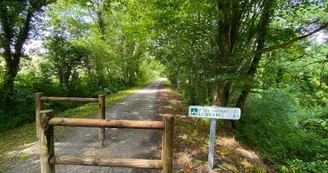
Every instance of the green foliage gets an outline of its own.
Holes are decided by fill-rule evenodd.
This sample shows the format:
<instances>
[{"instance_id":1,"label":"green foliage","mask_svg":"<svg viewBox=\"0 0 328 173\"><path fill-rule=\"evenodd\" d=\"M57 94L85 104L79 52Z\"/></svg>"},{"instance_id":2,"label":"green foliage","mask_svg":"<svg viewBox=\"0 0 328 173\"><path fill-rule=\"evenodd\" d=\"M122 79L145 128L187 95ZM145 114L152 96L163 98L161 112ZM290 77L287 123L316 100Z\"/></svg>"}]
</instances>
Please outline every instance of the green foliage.
<instances>
[{"instance_id":1,"label":"green foliage","mask_svg":"<svg viewBox=\"0 0 328 173\"><path fill-rule=\"evenodd\" d=\"M34 95L36 91L45 91L44 93L48 95L59 95L60 93L64 93L60 87L54 83L49 83L45 81L43 77L40 77L41 74L39 74L34 71L29 71L24 74L20 74L16 79L15 93L12 98L14 99L15 105L13 109L9 112L5 113L1 111L0 115L1 119L0 130L1 132L7 129L7 128L11 128L21 124L29 122L34 121L34 117L35 111L34 104L35 100Z\"/></svg>"},{"instance_id":2,"label":"green foliage","mask_svg":"<svg viewBox=\"0 0 328 173\"><path fill-rule=\"evenodd\" d=\"M298 159L292 160L287 160L287 164L290 165L290 170L289 168L288 172L292 172L309 173L328 172L328 159L324 160L320 157L316 157L315 159L312 159L316 161L307 162Z\"/></svg>"},{"instance_id":3,"label":"green foliage","mask_svg":"<svg viewBox=\"0 0 328 173\"><path fill-rule=\"evenodd\" d=\"M328 119L312 118L308 118L310 119L305 119L300 122L300 123L305 129L313 131L321 135L321 136L328 137Z\"/></svg>"},{"instance_id":4,"label":"green foliage","mask_svg":"<svg viewBox=\"0 0 328 173\"><path fill-rule=\"evenodd\" d=\"M50 69L53 69L54 74L58 76L60 86L65 89L68 93L75 96L78 92L75 91L78 84L76 84L78 77L78 73L77 71L86 59L91 54L89 50L83 45L78 44L69 42L64 38L60 36L55 36L48 39L44 47L48 49L48 54L47 58L49 59L50 65Z\"/></svg>"},{"instance_id":5,"label":"green foliage","mask_svg":"<svg viewBox=\"0 0 328 173\"><path fill-rule=\"evenodd\" d=\"M59 1L48 6L43 13L45 16L40 20L34 21L33 26L33 34L38 34L39 38L34 38L41 40L43 45L42 50L37 50L38 56L34 55L23 59L21 65L21 70L18 74L15 80L15 92L11 97L13 101L13 107L9 111L3 112L4 105L0 105L0 132L13 127L34 121L34 97L34 92L42 92L48 96L97 97L98 94L113 94L130 87L140 85L158 78L163 67L151 56L149 39L150 35L146 18L143 18L145 14L140 9L135 7L137 2L132 1L128 3L117 1L118 2L107 1L104 3L95 3L92 5L82 2L67 2ZM81 105L81 103L46 102L44 107L53 109L57 112L61 112ZM21 5L13 5L12 10L17 10L18 13L23 10ZM5 69L0 65L1 75L2 80ZM0 99L3 100L4 94L1 90L0 95ZM20 15L15 18L25 17ZM19 27L14 27L14 29L19 29ZM5 81L0 80L0 84ZM3 36L1 27L0 32Z\"/></svg>"},{"instance_id":6,"label":"green foliage","mask_svg":"<svg viewBox=\"0 0 328 173\"><path fill-rule=\"evenodd\" d=\"M326 169L327 157L328 111L323 108L328 106L328 74L326 70L328 45L315 43L312 33L318 26L323 34L327 25L327 12L326 3L321 1L271 1L267 0L249 1L212 1L208 0L182 1L143 1L127 0L121 1L99 0L60 0L55 2L46 0L0 2L0 46L1 62L4 66L0 65L0 86L8 85L7 91L15 85L13 95L6 91L0 90L0 100L5 100L9 94L12 100L12 109L4 111L4 101L0 106L0 132L30 122L34 122L34 92L41 92L49 96L95 97L99 94L116 94L129 87L138 85L165 75L188 99L189 104L230 106L244 108L246 97L250 94L240 122L238 137L250 145L260 149L267 161L287 165L286 171L305 172L314 172ZM83 110L83 117L97 109L95 105L90 104L62 103L52 102L44 104L46 109L51 108L58 112L65 112L59 116L66 116ZM37 51L39 56L22 51L29 38L38 40L43 43L43 47ZM69 108L77 108L66 112Z\"/></svg>"},{"instance_id":7,"label":"green foliage","mask_svg":"<svg viewBox=\"0 0 328 173\"><path fill-rule=\"evenodd\" d=\"M263 152L263 157L268 159L269 161L281 164L285 164L290 166L286 169L290 171L317 172L314 170L327 170L326 164L328 156L328 142L321 128L323 124L325 126L325 119L318 119L326 113L323 109L313 109L309 108L305 109L299 109L295 100L295 96L281 90L275 89L270 89L250 95L247 101L247 105L243 113L243 118L241 118L239 128L240 133L238 137L244 141L244 142L254 146ZM316 119L319 121L317 123L313 123L312 119Z\"/></svg>"},{"instance_id":8,"label":"green foliage","mask_svg":"<svg viewBox=\"0 0 328 173\"><path fill-rule=\"evenodd\" d=\"M243 117L240 121L240 131L242 131L240 137L247 141L252 143L255 147L259 147L274 150L277 158L287 155L283 149L285 143L284 139L286 139L288 134L294 130L290 124L292 123L292 114L296 111L296 107L292 102L291 97L286 93L282 91L276 90L269 90L256 95L252 94L247 101L247 105L243 113Z\"/></svg>"},{"instance_id":9,"label":"green foliage","mask_svg":"<svg viewBox=\"0 0 328 173\"><path fill-rule=\"evenodd\" d=\"M125 89L129 87L126 85L110 85L104 88L96 87L92 88L89 82L89 77L85 77L77 79L74 84L74 90L71 90L71 93L67 91L64 87L61 87L59 82L55 80L51 79L51 76L45 76L42 70L40 72L34 70L18 75L16 81L15 94L13 97L16 105L12 111L6 113L0 109L0 120L4 123L0 123L0 132L2 132L9 128L12 128L18 125L21 125L25 123L33 122L35 119L35 108L34 104L35 100L35 92L42 92L48 96L64 96L87 97L97 97L98 94L113 94ZM67 109L70 109L81 105L81 103L65 102L46 102L44 105L46 109L52 109L56 112L61 112ZM153 71L149 68L150 72L145 71L146 74L140 76L140 78L136 84L137 85L143 84L152 80L157 79L158 75ZM42 66L48 68L50 67L43 63Z\"/></svg>"}]
</instances>

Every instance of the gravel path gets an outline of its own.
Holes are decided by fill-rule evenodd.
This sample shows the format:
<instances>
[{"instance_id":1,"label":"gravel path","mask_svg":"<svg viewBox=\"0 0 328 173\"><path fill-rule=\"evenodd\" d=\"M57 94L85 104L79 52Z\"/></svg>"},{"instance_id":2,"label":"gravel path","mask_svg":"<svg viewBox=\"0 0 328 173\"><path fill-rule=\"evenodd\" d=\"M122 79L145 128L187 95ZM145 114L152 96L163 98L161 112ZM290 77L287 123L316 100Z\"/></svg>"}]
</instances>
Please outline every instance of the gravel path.
<instances>
[{"instance_id":1,"label":"gravel path","mask_svg":"<svg viewBox=\"0 0 328 173\"><path fill-rule=\"evenodd\" d=\"M97 128L76 128L69 132L63 139L55 142L55 151L56 155L85 156L89 156L103 158L123 158L146 159L160 159L161 143L161 136L159 130L127 129L118 129L114 128L110 129L106 129L106 133L105 148L99 149L99 143L97 139L98 132ZM135 94L129 96L123 101L113 105L106 109L106 119L146 120L161 120L157 112L157 103L160 81L157 81L141 89ZM64 165L56 165L56 173L128 173L161 172L157 170L143 169L118 168L86 166ZM34 155L22 162L19 162L9 168L6 172L9 173L35 173L40 172L40 164L38 155Z\"/></svg>"}]
</instances>

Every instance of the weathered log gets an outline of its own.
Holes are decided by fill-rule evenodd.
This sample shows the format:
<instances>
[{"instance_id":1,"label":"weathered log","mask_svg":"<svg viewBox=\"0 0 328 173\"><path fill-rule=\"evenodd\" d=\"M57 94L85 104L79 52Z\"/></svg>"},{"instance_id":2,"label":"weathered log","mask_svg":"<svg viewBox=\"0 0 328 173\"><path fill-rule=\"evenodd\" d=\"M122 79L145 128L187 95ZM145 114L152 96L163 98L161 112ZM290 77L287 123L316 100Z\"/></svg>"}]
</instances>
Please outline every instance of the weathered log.
<instances>
[{"instance_id":1,"label":"weathered log","mask_svg":"<svg viewBox=\"0 0 328 173\"><path fill-rule=\"evenodd\" d=\"M71 97L52 97L45 96L41 97L41 100L44 101L60 101L75 102L97 102L100 100L97 98L87 98Z\"/></svg>"},{"instance_id":2,"label":"weathered log","mask_svg":"<svg viewBox=\"0 0 328 173\"><path fill-rule=\"evenodd\" d=\"M125 128L144 129L163 129L165 124L161 121L147 121L127 120L110 120L90 119L70 118L53 118L49 120L49 124L51 125L58 126L63 126L84 127L96 127L117 128Z\"/></svg>"},{"instance_id":3,"label":"weathered log","mask_svg":"<svg viewBox=\"0 0 328 173\"><path fill-rule=\"evenodd\" d=\"M76 165L95 166L99 166L120 167L139 168L158 169L162 169L163 167L163 162L160 160L154 160L134 159L116 159L112 158L106 159L101 159L93 157L81 157L61 156L56 156L52 158L51 157L50 163L55 164Z\"/></svg>"},{"instance_id":4,"label":"weathered log","mask_svg":"<svg viewBox=\"0 0 328 173\"><path fill-rule=\"evenodd\" d=\"M99 95L98 97L99 101L98 116L99 119L101 120L105 120L105 96L103 95ZM105 132L105 128L99 128L98 132L99 136L99 140L101 144L99 145L104 146Z\"/></svg>"},{"instance_id":5,"label":"weathered log","mask_svg":"<svg viewBox=\"0 0 328 173\"><path fill-rule=\"evenodd\" d=\"M35 95L35 108L36 124L36 139L39 139L40 133L40 121L39 123L40 117L40 112L43 108L43 104L41 100L40 99L43 95L43 93L41 92L37 92Z\"/></svg>"},{"instance_id":6,"label":"weathered log","mask_svg":"<svg viewBox=\"0 0 328 173\"><path fill-rule=\"evenodd\" d=\"M42 110L44 111L40 111L40 119L39 123L40 129L40 159L41 173L55 173L55 164L49 162L50 159L55 156L54 149L54 131L53 126L49 125L48 120L53 117L53 111L51 110Z\"/></svg>"},{"instance_id":7,"label":"weathered log","mask_svg":"<svg viewBox=\"0 0 328 173\"><path fill-rule=\"evenodd\" d=\"M164 120L163 142L162 156L163 164L163 173L172 173L173 171L173 141L174 123L174 116L172 115L162 115Z\"/></svg>"}]
</instances>

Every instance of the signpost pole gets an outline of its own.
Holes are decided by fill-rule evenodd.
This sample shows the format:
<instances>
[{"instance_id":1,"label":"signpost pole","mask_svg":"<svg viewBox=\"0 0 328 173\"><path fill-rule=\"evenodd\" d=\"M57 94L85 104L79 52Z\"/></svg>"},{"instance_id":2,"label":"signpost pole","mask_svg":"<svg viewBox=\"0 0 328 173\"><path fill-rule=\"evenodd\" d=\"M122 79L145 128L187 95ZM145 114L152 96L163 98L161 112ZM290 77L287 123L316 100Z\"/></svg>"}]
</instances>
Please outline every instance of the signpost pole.
<instances>
[{"instance_id":1,"label":"signpost pole","mask_svg":"<svg viewBox=\"0 0 328 173\"><path fill-rule=\"evenodd\" d=\"M214 161L214 151L215 139L216 123L216 119L212 118L211 120L210 129L210 141L209 146L208 163L208 167L211 169L213 169Z\"/></svg>"},{"instance_id":2,"label":"signpost pole","mask_svg":"<svg viewBox=\"0 0 328 173\"><path fill-rule=\"evenodd\" d=\"M209 118L211 119L210 130L210 140L209 147L208 162L208 166L210 170L213 169L214 163L214 153L215 139L216 123L216 119L221 119L236 120L240 119L241 114L241 110L239 108L225 107L218 107L214 105L212 107L210 106L189 106L189 111L188 115L191 117L200 118Z\"/></svg>"}]
</instances>

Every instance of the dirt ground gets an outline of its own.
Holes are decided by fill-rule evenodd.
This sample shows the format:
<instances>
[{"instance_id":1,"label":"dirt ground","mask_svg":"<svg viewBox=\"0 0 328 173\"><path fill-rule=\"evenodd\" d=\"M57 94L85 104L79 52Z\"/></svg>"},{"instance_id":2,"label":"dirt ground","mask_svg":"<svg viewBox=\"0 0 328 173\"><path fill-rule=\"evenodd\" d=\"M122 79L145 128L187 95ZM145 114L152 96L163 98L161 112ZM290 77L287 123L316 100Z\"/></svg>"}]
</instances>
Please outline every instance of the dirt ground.
<instances>
[{"instance_id":1,"label":"dirt ground","mask_svg":"<svg viewBox=\"0 0 328 173\"><path fill-rule=\"evenodd\" d=\"M188 118L186 115L188 114L188 108L181 97L177 93L170 89L170 87L167 82L164 82L160 89L159 98L161 101L158 105L159 114L175 114L174 151L174 170L178 173L206 173L211 172L215 173L218 172L222 173L241 172L252 172L256 173L265 172L274 172L274 169L264 164L256 153L243 147L234 137L228 137L224 136L224 131L218 120L216 136L214 160L214 170L209 170L207 166L209 133L210 121L205 119Z\"/></svg>"}]
</instances>

